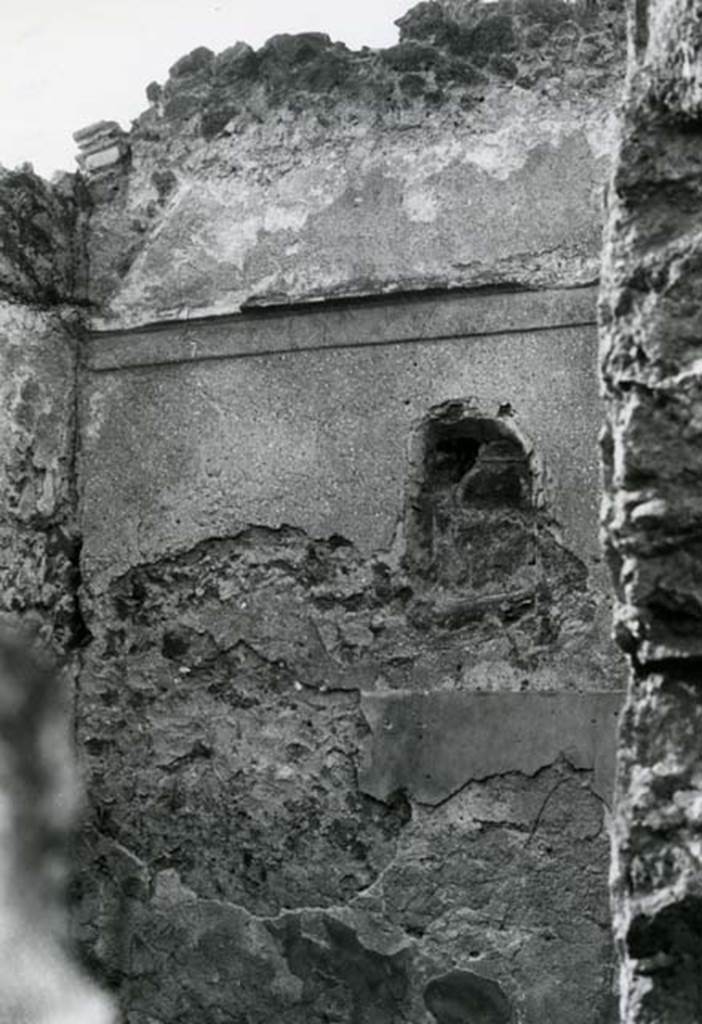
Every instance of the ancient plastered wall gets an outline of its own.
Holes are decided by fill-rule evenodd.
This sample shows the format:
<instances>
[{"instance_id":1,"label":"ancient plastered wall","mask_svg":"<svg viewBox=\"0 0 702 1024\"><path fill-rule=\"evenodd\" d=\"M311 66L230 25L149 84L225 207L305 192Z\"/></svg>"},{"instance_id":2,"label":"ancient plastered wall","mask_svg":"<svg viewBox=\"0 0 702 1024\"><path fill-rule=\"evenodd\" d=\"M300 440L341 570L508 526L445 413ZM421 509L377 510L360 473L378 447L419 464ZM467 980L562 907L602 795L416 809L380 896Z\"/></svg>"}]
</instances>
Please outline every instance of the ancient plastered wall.
<instances>
[{"instance_id":1,"label":"ancient plastered wall","mask_svg":"<svg viewBox=\"0 0 702 1024\"><path fill-rule=\"evenodd\" d=\"M597 276L601 187L605 172L602 107L596 106L588 123L574 127L570 109L545 109L528 95L505 111L489 111L500 130L491 133L486 125L476 140L475 125L421 124L382 133L362 129L334 138L327 129L311 123L298 143L299 123L250 130L236 147L237 172L211 180L200 159L185 162L159 216L158 227L115 287L116 293L105 305L105 323L125 324L235 310L246 304L408 289L501 281L526 284L592 283ZM127 177L124 215L139 219L141 206L155 201L152 162ZM104 257L114 258L109 233L92 266L97 275ZM292 166L288 154L299 147L302 151Z\"/></svg>"},{"instance_id":2,"label":"ancient plastered wall","mask_svg":"<svg viewBox=\"0 0 702 1024\"><path fill-rule=\"evenodd\" d=\"M321 35L278 36L256 52L241 43L216 56L202 47L175 64L164 87L149 86L150 107L125 135L107 121L78 134L94 205L91 222L90 293L99 326L119 326L212 313L236 312L244 306L428 288L495 284L553 287L593 283L598 275L601 195L612 145L623 58L621 12L603 7L594 15L556 0L501 2L489 6L467 3L450 14L438 3L421 4L401 21L401 43L387 50L353 52Z\"/></svg>"},{"instance_id":3,"label":"ancient plastered wall","mask_svg":"<svg viewBox=\"0 0 702 1024\"><path fill-rule=\"evenodd\" d=\"M700 129L702 122L700 95L702 36L698 9L688 3L663 1L631 5L629 78L621 140L611 187L601 306L602 363L609 422L604 451L606 476L605 527L617 593L617 634L631 661L631 676L620 746L618 808L615 835L615 922L622 961L622 1020L628 1024L691 1024L702 1017L702 924L700 839L702 822L702 768L700 674L702 607L699 536L701 519L702 394L699 353L700 325Z\"/></svg>"},{"instance_id":4,"label":"ancient plastered wall","mask_svg":"<svg viewBox=\"0 0 702 1024\"><path fill-rule=\"evenodd\" d=\"M78 325L75 305L81 290L80 229L74 183L68 178L52 188L25 168L12 173L0 168L0 808L0 1019L31 1024L110 1024L115 1011L73 965L66 946L66 889L70 874L67 855L68 836L80 804L80 788L73 761L71 704L67 691L76 670L75 650L84 638L77 597L79 564L75 477ZM62 658L63 671L60 676L28 651L35 644Z\"/></svg>"},{"instance_id":5,"label":"ancient plastered wall","mask_svg":"<svg viewBox=\"0 0 702 1024\"><path fill-rule=\"evenodd\" d=\"M85 346L86 375L80 403L83 606L91 638L79 684L78 730L90 770L92 817L85 834L75 925L91 962L118 988L130 1024L359 1021L449 1024L468 1014L489 1024L608 1024L615 1019L607 889L606 805L610 794L620 668L608 643L609 611L597 551L596 389L593 285L598 271L601 203L621 75L621 13L549 3L421 4L403 20L398 47L354 53L320 35L278 36L256 52L241 43L216 56L201 47L175 64L165 85L148 87L150 107L125 134L107 121L78 134L91 199L89 284L95 334Z\"/></svg>"},{"instance_id":6,"label":"ancient plastered wall","mask_svg":"<svg viewBox=\"0 0 702 1024\"><path fill-rule=\"evenodd\" d=\"M448 1022L466 1005L489 1021L614 1020L608 912L605 804L610 800L619 672L608 643L610 608L598 584L595 497L597 406L592 292L569 293L471 295L364 304L93 336L86 350L87 378L81 404L81 489L85 612L92 639L81 680L78 729L90 763L93 816L86 843L78 926L95 963L118 986L135 1022L242 1013L251 1021L399 1020ZM488 457L467 471L466 511L447 512L446 459L469 457L471 438ZM529 497L513 493L514 480L522 478Z\"/></svg>"},{"instance_id":7,"label":"ancient plastered wall","mask_svg":"<svg viewBox=\"0 0 702 1024\"><path fill-rule=\"evenodd\" d=\"M511 399L518 422L549 467L543 483L551 514L558 520L564 540L596 569L600 560L597 538L597 383L593 358L594 291L510 294L496 293L391 301L282 315L259 315L240 320L207 322L132 334L99 334L86 349L88 365L104 369L88 378L83 395L82 504L87 578L121 573L130 565L210 536L227 536L252 523L273 527L292 523L315 537L341 533L366 553L391 548L402 513L410 461L409 437L430 408L448 400L475 397L477 407L490 416Z\"/></svg>"}]
</instances>

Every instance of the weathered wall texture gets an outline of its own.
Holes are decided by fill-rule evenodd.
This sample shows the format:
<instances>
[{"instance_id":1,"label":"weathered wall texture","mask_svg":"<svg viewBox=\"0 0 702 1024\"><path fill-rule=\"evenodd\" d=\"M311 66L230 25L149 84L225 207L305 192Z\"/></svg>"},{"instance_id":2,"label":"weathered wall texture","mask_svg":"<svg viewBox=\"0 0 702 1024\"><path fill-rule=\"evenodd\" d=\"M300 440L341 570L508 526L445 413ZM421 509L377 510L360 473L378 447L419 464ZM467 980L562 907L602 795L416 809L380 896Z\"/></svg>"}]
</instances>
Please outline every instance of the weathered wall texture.
<instances>
[{"instance_id":1,"label":"weathered wall texture","mask_svg":"<svg viewBox=\"0 0 702 1024\"><path fill-rule=\"evenodd\" d=\"M591 14L555 0L502 1L496 5L455 4L453 19L439 3L421 3L401 21L401 42L388 50L352 52L322 35L276 36L256 53L242 42L216 56L202 47L175 64L164 87L149 86L150 109L138 118L127 138L105 123L80 136L86 169L92 173L91 296L103 324L121 325L214 312L233 312L247 305L391 291L500 283L533 287L579 285L597 280L600 243L600 195L612 146L623 49L623 25L617 3Z\"/></svg>"},{"instance_id":2,"label":"weathered wall texture","mask_svg":"<svg viewBox=\"0 0 702 1024\"><path fill-rule=\"evenodd\" d=\"M79 551L74 482L72 476L75 447L75 421L76 341L59 313L0 301L0 610L5 619L19 618L36 628L44 640L62 652L80 640L81 628L76 595Z\"/></svg>"},{"instance_id":3,"label":"weathered wall texture","mask_svg":"<svg viewBox=\"0 0 702 1024\"><path fill-rule=\"evenodd\" d=\"M630 70L622 140L612 185L602 298L603 371L609 407L609 433L604 446L609 483L605 523L618 596L618 630L621 643L630 655L632 671L622 736L615 845L616 927L622 954L622 1020L629 1024L689 1024L702 1018L702 866L700 862L702 764L700 674L702 603L699 536L701 524L702 386L700 374L700 221L702 178L700 159L702 30L698 10L690 3L655 0L632 7Z\"/></svg>"},{"instance_id":4,"label":"weathered wall texture","mask_svg":"<svg viewBox=\"0 0 702 1024\"><path fill-rule=\"evenodd\" d=\"M76 599L79 550L74 469L76 430L78 322L74 305L81 297L82 262L79 206L70 181L52 189L28 170L9 172L0 169L0 616L10 622L18 618L38 631L43 639L61 653L75 644L81 631Z\"/></svg>"},{"instance_id":5,"label":"weathered wall texture","mask_svg":"<svg viewBox=\"0 0 702 1024\"><path fill-rule=\"evenodd\" d=\"M120 990L131 1024L178 1021L454 1021L469 1012L486 1021L590 1023L615 1020L606 876L609 857L603 805L610 800L620 671L608 642L610 607L599 585L596 542L596 437L598 425L592 292L468 295L273 313L92 337L86 349L87 377L81 400L81 492L85 617L92 636L81 677L78 730L90 763L93 818L85 839L77 925L95 966Z\"/></svg>"},{"instance_id":6,"label":"weathered wall texture","mask_svg":"<svg viewBox=\"0 0 702 1024\"><path fill-rule=\"evenodd\" d=\"M87 348L88 363L124 368L90 377L83 392L82 503L86 576L121 573L131 564L208 537L231 535L252 522L275 527L289 522L317 537L339 532L366 553L393 546L411 474L422 474L422 453L410 450L410 441L431 408L451 399L475 398L475 409L493 417L510 403L520 425L545 467L536 484L565 540L595 570L601 557L597 543L598 483L597 449L598 415L595 343L593 290L516 295L495 294L388 302L328 312L318 309L286 317L257 316L246 320L179 326L141 334L122 355L123 335L97 336ZM258 329L261 351L252 358L245 337Z\"/></svg>"},{"instance_id":7,"label":"weathered wall texture","mask_svg":"<svg viewBox=\"0 0 702 1024\"><path fill-rule=\"evenodd\" d=\"M608 642L609 611L596 549L597 427L594 310L602 185L607 173L623 41L619 11L570 8L557 0L492 4L423 3L402 20L398 47L353 53L321 36L277 37L256 53L241 43L217 56L201 49L180 60L128 135L108 121L79 133L88 235L68 187L26 186L28 218L9 216L5 250L38 254L7 269L3 388L4 523L12 536L3 582L9 610L36 617L58 645L81 648L76 693L77 729L89 779L90 815L80 842L81 873L74 886L75 928L89 964L118 991L127 1024L323 1024L456 1024L609 1024L616 1016L608 908L606 831L621 669ZM94 335L76 348L66 301L89 303Z\"/></svg>"},{"instance_id":8,"label":"weathered wall texture","mask_svg":"<svg viewBox=\"0 0 702 1024\"><path fill-rule=\"evenodd\" d=\"M79 547L75 471L78 336L75 303L80 297L82 267L79 207L70 179L52 188L25 169L15 172L0 171L0 1020L5 1024L107 1024L115 1019L112 1009L74 966L66 949L67 844L80 799L69 737L73 727L67 684L78 668L71 654L84 638L78 604ZM63 679L26 651L35 642L65 657Z\"/></svg>"},{"instance_id":9,"label":"weathered wall texture","mask_svg":"<svg viewBox=\"0 0 702 1024\"><path fill-rule=\"evenodd\" d=\"M81 208L87 201L79 179L66 174L51 186L33 173L29 164L12 172L0 166L0 294L2 298L42 306L55 306L62 303L75 303L85 298L86 280L86 260Z\"/></svg>"},{"instance_id":10,"label":"weathered wall texture","mask_svg":"<svg viewBox=\"0 0 702 1024\"><path fill-rule=\"evenodd\" d=\"M495 581L440 589L378 555L366 560L342 537L314 540L298 529L255 529L134 567L91 599L91 643L82 680L79 727L92 769L93 820L85 842L86 869L80 887L79 925L101 974L119 987L130 1021L246 1020L448 1022L472 1005L487 1021L614 1021L607 883L608 852L602 801L609 798L618 695L528 693L530 681L557 663L559 648L578 648L579 632L592 644L591 603L581 563L557 546L533 514L491 509L496 522L489 553L471 560L470 569ZM538 565L533 573L515 557L514 570L493 571L531 541Z\"/></svg>"}]
</instances>

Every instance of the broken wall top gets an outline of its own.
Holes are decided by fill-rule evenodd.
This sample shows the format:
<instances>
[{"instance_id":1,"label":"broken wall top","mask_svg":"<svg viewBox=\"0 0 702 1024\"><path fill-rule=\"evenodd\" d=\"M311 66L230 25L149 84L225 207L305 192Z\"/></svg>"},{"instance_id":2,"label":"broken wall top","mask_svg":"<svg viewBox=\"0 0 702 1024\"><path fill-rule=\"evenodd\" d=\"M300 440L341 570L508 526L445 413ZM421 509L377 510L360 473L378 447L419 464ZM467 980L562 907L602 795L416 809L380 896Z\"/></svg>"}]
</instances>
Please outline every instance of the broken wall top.
<instances>
[{"instance_id":1,"label":"broken wall top","mask_svg":"<svg viewBox=\"0 0 702 1024\"><path fill-rule=\"evenodd\" d=\"M84 300L86 270L84 260L81 209L81 183L74 175L66 175L53 186L34 173L30 165L24 165L12 171L0 166L0 299L47 307Z\"/></svg>"},{"instance_id":2,"label":"broken wall top","mask_svg":"<svg viewBox=\"0 0 702 1024\"><path fill-rule=\"evenodd\" d=\"M624 27L620 5L593 10L554 0L500 0L492 4L447 2L420 3L399 20L400 42L386 49L353 51L319 33L275 36L257 51L241 42L216 55L202 46L176 62L164 86L153 83L146 89L150 105L126 134L113 122L101 122L76 134L93 204L90 232L91 296L98 327L124 327L159 320L237 311L252 306L421 289L494 285L521 287L576 286L596 281L600 242L601 192L614 142L616 101L623 73Z\"/></svg>"}]
</instances>

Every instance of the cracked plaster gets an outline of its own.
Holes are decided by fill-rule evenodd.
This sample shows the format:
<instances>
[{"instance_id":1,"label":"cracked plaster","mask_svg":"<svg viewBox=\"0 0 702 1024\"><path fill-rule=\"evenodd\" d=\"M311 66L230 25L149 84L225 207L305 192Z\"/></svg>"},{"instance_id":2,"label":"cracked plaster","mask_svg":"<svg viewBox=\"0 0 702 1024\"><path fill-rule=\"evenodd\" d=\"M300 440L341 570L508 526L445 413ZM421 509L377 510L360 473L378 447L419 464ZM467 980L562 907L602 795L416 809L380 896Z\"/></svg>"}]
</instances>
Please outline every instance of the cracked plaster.
<instances>
[{"instance_id":1,"label":"cracked plaster","mask_svg":"<svg viewBox=\"0 0 702 1024\"><path fill-rule=\"evenodd\" d=\"M590 283L597 279L601 196L617 128L612 113L621 81L623 46L621 11L604 6L595 17L555 1L543 7L501 2L493 12L468 3L460 14L437 5L401 20L401 43L385 51L352 52L320 35L277 36L256 54L242 43L217 56L201 47L173 66L166 86L149 86L150 107L122 140L128 155L87 174L90 194L90 294L96 327L126 327L154 320L236 312L252 302L279 303L336 295L360 295L418 287L469 287L502 282L548 287ZM80 134L82 147L113 136L102 123Z\"/></svg>"},{"instance_id":2,"label":"cracked plaster","mask_svg":"<svg viewBox=\"0 0 702 1024\"><path fill-rule=\"evenodd\" d=\"M316 299L484 285L566 289L596 280L601 190L607 169L622 40L619 12L602 7L598 24L553 2L534 20L529 4L486 11L474 5L419 5L394 49L350 55L320 36L278 37L256 54L242 45L217 57L197 50L174 66L165 87L149 86L150 108L126 134L108 122L81 134L84 176L51 190L34 179L1 178L0 194L31 198L27 240L34 244L47 209L57 229L30 276L11 254L23 217L9 204L2 294L55 307L52 312L5 310L6 352L20 360L6 380L18 392L35 371L40 391L15 410L5 466L30 453L26 498L8 512L13 541L29 523L36 549L13 583L25 618L35 612L60 648L82 643L76 724L90 784L90 814L81 837L74 928L87 964L119 994L128 1024L346 1020L354 1024L445 1024L460 994L497 1020L583 1024L614 1020L607 898L603 762L592 736L592 708L615 706L619 669L605 637L607 612L596 561L592 443L596 427L591 332L581 323L433 345L281 354L265 363L138 369L81 381L80 489L75 478L76 321L65 317L61 302L88 303L94 327L120 326ZM477 394L485 416L513 404L551 477L538 510L494 513L484 553L506 587L494 594L453 593L412 568L403 521L409 435L431 406ZM426 794L415 777L462 715L488 701L492 720L512 729L518 689L532 690L522 708L558 703L570 731L567 745L530 728L528 747L480 768L455 742L442 788ZM429 701L444 714L403 759L369 708L411 709ZM306 408L313 393L316 421L336 428L334 444L297 411L294 431L282 414L296 394ZM42 546L53 529L69 538L61 575ZM270 408L242 407L241 382ZM78 577L78 498L85 551ZM518 299L500 300L505 324ZM187 325L194 355L200 328ZM571 702L544 693L569 689ZM376 465L357 461L382 450ZM361 365L361 385L346 393ZM33 435L49 439L32 453Z\"/></svg>"}]
</instances>

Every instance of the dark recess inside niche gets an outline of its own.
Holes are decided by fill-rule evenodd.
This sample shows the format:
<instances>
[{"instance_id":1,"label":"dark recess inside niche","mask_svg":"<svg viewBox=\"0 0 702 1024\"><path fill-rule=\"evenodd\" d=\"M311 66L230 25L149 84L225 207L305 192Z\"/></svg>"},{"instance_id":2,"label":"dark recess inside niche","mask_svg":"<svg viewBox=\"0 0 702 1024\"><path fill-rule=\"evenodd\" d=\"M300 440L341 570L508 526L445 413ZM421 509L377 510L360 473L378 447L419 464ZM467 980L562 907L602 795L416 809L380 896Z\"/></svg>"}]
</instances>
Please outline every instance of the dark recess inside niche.
<instances>
[{"instance_id":1,"label":"dark recess inside niche","mask_svg":"<svg viewBox=\"0 0 702 1024\"><path fill-rule=\"evenodd\" d=\"M524 548L534 514L532 498L532 475L528 453L509 425L500 418L480 415L467 403L451 402L432 411L420 429L416 444L414 478L411 482L407 523L407 560L409 570L430 582L478 582L475 571L483 553L487 554L490 546L488 534L502 536L505 560L527 558L528 552Z\"/></svg>"}]
</instances>

